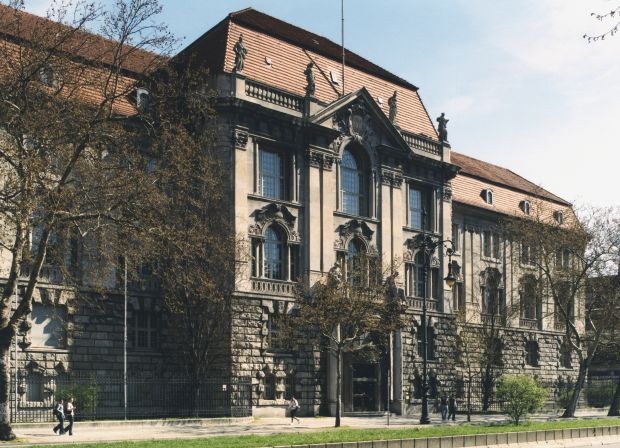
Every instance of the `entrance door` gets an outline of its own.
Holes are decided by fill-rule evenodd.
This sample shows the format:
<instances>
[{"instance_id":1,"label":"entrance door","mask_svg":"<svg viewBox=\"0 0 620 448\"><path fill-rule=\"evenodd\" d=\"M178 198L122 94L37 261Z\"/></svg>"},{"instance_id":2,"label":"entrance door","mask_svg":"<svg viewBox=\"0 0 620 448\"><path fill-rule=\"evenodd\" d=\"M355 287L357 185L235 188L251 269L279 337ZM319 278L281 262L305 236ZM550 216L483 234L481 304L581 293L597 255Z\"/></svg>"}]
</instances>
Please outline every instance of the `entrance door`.
<instances>
[{"instance_id":1,"label":"entrance door","mask_svg":"<svg viewBox=\"0 0 620 448\"><path fill-rule=\"evenodd\" d=\"M378 385L379 367L379 363L354 363L352 366L352 412L366 412L379 410L379 389Z\"/></svg>"}]
</instances>

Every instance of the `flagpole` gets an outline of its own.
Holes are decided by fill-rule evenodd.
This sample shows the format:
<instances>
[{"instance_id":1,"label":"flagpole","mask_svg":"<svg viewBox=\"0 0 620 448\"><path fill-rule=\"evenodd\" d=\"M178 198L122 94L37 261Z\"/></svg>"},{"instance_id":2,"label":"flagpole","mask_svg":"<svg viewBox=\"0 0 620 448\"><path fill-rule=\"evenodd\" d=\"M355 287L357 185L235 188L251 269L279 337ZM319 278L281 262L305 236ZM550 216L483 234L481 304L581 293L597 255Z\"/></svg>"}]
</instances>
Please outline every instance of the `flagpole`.
<instances>
[{"instance_id":1,"label":"flagpole","mask_svg":"<svg viewBox=\"0 0 620 448\"><path fill-rule=\"evenodd\" d=\"M341 32L342 54L342 96L344 96L345 92L345 58L344 35L344 0L341 0Z\"/></svg>"},{"instance_id":2,"label":"flagpole","mask_svg":"<svg viewBox=\"0 0 620 448\"><path fill-rule=\"evenodd\" d=\"M127 288L127 256L123 257L124 261L124 330L123 353L124 372L123 381L124 407L124 419L127 420L127 353L127 342L128 338L127 323L127 309L128 305Z\"/></svg>"}]
</instances>

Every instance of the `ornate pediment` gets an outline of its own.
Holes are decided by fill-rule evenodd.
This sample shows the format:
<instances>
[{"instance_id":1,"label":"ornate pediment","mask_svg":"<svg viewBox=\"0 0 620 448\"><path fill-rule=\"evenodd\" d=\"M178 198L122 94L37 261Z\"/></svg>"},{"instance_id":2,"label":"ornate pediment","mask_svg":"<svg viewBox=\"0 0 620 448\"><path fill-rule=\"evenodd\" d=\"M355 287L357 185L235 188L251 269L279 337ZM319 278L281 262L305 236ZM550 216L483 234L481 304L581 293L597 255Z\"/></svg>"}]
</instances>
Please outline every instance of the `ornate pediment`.
<instances>
[{"instance_id":1,"label":"ornate pediment","mask_svg":"<svg viewBox=\"0 0 620 448\"><path fill-rule=\"evenodd\" d=\"M255 224L251 225L249 229L249 235L257 237L262 237L265 227L272 223L277 223L287 231L289 241L296 242L300 241L300 237L298 233L295 229L296 216L291 213L285 205L274 203L270 203L262 208L254 211L251 216L253 216L255 220Z\"/></svg>"},{"instance_id":2,"label":"ornate pediment","mask_svg":"<svg viewBox=\"0 0 620 448\"><path fill-rule=\"evenodd\" d=\"M337 99L309 119L311 123L323 126L328 125L339 135L331 147L335 150L344 140L355 141L370 150L374 150L381 145L395 149L399 149L404 153L409 153L410 149L397 128L388 118L367 90L363 88Z\"/></svg>"},{"instance_id":3,"label":"ornate pediment","mask_svg":"<svg viewBox=\"0 0 620 448\"><path fill-rule=\"evenodd\" d=\"M496 268L492 267L488 267L482 271L479 276L481 285L486 285L490 286L494 288L500 288L502 285L502 273Z\"/></svg>"},{"instance_id":4,"label":"ornate pediment","mask_svg":"<svg viewBox=\"0 0 620 448\"><path fill-rule=\"evenodd\" d=\"M348 242L352 239L356 237L360 238L366 242L370 251L370 245L368 244L372 239L374 232L364 221L357 219L352 219L344 224L338 226L337 231L339 236L336 241L335 246L336 249L342 249L346 248Z\"/></svg>"}]
</instances>

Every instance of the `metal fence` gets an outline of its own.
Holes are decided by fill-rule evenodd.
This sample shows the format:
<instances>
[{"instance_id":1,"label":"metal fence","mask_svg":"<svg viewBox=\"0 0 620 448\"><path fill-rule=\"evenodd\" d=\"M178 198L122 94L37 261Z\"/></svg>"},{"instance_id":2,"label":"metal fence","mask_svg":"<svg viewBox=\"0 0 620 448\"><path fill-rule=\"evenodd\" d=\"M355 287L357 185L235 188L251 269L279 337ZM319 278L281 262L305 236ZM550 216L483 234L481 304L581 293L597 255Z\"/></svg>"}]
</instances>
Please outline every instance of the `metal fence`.
<instances>
[{"instance_id":1,"label":"metal fence","mask_svg":"<svg viewBox=\"0 0 620 448\"><path fill-rule=\"evenodd\" d=\"M609 377L590 377L582 390L578 404L578 408L592 407L603 408L608 407L611 403L617 382L617 378ZM470 398L472 412L480 412L484 411L485 391L482 381L477 377L471 384L471 394L468 393L470 386L466 381L457 381L454 389L451 393L455 394L461 411L465 412ZM567 405L572 393L574 385L571 381L564 380L552 382L538 382L541 386L547 389L549 396L543 408L547 409L564 409ZM497 399L494 387L488 398L488 405L485 411L492 412L501 412L503 403Z\"/></svg>"},{"instance_id":2,"label":"metal fence","mask_svg":"<svg viewBox=\"0 0 620 448\"><path fill-rule=\"evenodd\" d=\"M76 420L137 419L162 418L217 417L245 417L252 415L252 387L250 378L218 379L211 378L196 382L183 378L168 378L164 379L128 377L127 382L127 398L125 407L125 385L123 377L67 374L50 376L37 373L19 371L17 378L17 391L13 382L11 389L11 422L48 422L54 420L52 409L56 399L73 397L74 401Z\"/></svg>"}]
</instances>

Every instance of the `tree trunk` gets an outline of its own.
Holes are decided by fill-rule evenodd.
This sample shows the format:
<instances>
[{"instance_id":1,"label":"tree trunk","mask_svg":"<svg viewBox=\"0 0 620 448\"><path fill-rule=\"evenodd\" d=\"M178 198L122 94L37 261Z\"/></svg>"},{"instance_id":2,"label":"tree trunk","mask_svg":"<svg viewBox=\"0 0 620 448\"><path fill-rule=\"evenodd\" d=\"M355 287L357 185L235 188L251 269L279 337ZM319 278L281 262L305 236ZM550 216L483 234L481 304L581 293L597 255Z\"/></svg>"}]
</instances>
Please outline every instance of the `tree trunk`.
<instances>
[{"instance_id":1,"label":"tree trunk","mask_svg":"<svg viewBox=\"0 0 620 448\"><path fill-rule=\"evenodd\" d=\"M7 441L14 440L16 436L13 432L10 425L10 346L13 336L11 329L8 327L0 330L0 340L2 343L0 346L0 441Z\"/></svg>"},{"instance_id":2,"label":"tree trunk","mask_svg":"<svg viewBox=\"0 0 620 448\"><path fill-rule=\"evenodd\" d=\"M612 402L609 409L608 416L620 416L620 375L617 380L615 391L612 401Z\"/></svg>"},{"instance_id":3,"label":"tree trunk","mask_svg":"<svg viewBox=\"0 0 620 448\"><path fill-rule=\"evenodd\" d=\"M580 395L584 385L586 378L589 366L589 357L580 363L579 371L577 380L573 389L569 403L561 417L562 418L570 418L574 417Z\"/></svg>"},{"instance_id":4,"label":"tree trunk","mask_svg":"<svg viewBox=\"0 0 620 448\"><path fill-rule=\"evenodd\" d=\"M335 427L341 427L341 412L342 390L342 355L339 349L337 352L337 360L336 364L337 372L337 379L336 377L337 382L336 387L337 387L336 396L336 406Z\"/></svg>"}]
</instances>

